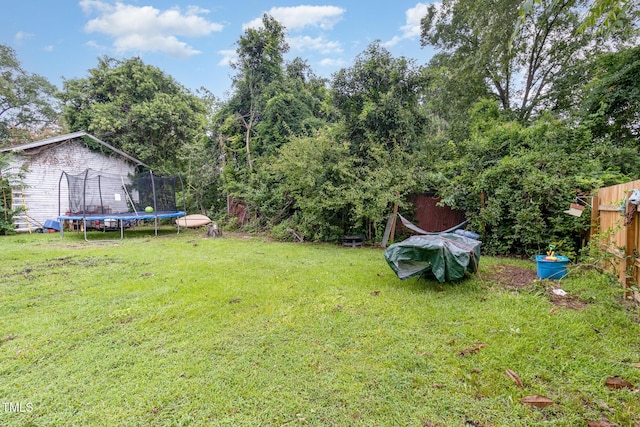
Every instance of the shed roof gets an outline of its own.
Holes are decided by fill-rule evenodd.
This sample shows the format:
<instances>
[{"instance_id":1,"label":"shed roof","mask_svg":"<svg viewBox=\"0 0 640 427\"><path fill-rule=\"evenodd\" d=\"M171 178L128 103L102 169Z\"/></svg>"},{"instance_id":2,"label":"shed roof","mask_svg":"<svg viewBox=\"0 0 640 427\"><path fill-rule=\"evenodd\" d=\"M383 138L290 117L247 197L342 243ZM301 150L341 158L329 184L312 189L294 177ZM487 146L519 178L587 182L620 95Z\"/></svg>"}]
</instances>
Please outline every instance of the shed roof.
<instances>
[{"instance_id":1,"label":"shed roof","mask_svg":"<svg viewBox=\"0 0 640 427\"><path fill-rule=\"evenodd\" d=\"M41 140L14 146L4 148L0 148L0 152L18 152L41 147L83 137L86 136L137 165L149 168L151 168L141 161L131 156L85 131L79 131L70 133L48 138Z\"/></svg>"}]
</instances>

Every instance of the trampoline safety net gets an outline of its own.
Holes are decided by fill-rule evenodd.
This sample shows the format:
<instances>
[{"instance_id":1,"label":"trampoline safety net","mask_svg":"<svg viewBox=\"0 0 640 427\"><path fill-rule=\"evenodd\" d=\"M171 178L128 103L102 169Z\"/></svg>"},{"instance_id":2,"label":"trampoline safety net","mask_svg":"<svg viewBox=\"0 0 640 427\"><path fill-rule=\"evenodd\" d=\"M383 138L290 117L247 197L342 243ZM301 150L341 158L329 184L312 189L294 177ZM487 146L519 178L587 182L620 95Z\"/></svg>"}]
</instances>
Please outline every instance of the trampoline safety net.
<instances>
[{"instance_id":1,"label":"trampoline safety net","mask_svg":"<svg viewBox=\"0 0 640 427\"><path fill-rule=\"evenodd\" d=\"M156 214L163 212L178 212L176 193L178 183L181 184L179 176L156 176L150 171L131 176L116 175L88 169L81 173L74 175L63 172L60 181L60 185L65 177L66 179L68 194L68 206L66 212L59 212L60 215L103 216L105 215L144 212L146 207L152 207ZM59 202L61 203L63 185L60 186ZM63 210L63 204L59 203L59 210Z\"/></svg>"}]
</instances>

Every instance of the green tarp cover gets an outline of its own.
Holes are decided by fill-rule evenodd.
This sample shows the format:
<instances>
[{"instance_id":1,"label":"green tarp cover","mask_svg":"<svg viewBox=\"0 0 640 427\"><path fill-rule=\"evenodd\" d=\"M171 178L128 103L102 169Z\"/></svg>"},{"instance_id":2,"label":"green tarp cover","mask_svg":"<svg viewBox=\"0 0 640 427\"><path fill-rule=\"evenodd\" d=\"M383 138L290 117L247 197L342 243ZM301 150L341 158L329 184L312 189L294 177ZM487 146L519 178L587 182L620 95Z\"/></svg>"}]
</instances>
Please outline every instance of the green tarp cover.
<instances>
[{"instance_id":1,"label":"green tarp cover","mask_svg":"<svg viewBox=\"0 0 640 427\"><path fill-rule=\"evenodd\" d=\"M442 233L435 235L421 235L413 236L401 242L390 245L385 251L384 255L387 262L401 280L428 273L433 274L439 282L454 281L462 279L467 271L474 274L477 270L480 257L480 241L452 233Z\"/></svg>"}]
</instances>

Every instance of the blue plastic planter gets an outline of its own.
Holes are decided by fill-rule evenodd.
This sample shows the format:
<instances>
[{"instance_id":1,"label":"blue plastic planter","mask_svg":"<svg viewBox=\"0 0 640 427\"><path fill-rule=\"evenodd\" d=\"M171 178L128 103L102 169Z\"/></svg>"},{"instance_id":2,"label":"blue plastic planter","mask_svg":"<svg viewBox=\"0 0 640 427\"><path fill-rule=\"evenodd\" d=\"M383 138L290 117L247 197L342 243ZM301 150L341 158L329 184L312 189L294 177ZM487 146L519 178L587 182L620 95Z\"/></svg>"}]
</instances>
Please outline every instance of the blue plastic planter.
<instances>
[{"instance_id":1,"label":"blue plastic planter","mask_svg":"<svg viewBox=\"0 0 640 427\"><path fill-rule=\"evenodd\" d=\"M560 255L556 256L557 260L543 260L547 255L536 255L537 270L537 274L540 279L548 279L559 280L563 278L567 275L567 264L569 261L568 257Z\"/></svg>"}]
</instances>

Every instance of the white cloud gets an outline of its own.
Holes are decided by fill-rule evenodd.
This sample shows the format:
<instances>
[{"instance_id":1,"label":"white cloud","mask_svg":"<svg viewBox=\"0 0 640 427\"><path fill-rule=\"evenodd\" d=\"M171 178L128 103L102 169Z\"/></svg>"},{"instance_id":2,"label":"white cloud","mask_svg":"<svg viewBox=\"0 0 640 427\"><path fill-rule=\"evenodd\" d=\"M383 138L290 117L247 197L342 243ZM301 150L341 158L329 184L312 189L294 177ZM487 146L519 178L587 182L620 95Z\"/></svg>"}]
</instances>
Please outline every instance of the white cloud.
<instances>
[{"instance_id":1,"label":"white cloud","mask_svg":"<svg viewBox=\"0 0 640 427\"><path fill-rule=\"evenodd\" d=\"M90 40L85 43L86 46L99 50L108 50L108 48L104 46L99 45L96 41L92 40Z\"/></svg>"},{"instance_id":2,"label":"white cloud","mask_svg":"<svg viewBox=\"0 0 640 427\"><path fill-rule=\"evenodd\" d=\"M15 41L19 43L20 42L26 39L34 37L34 34L28 33L22 31L18 31L14 36Z\"/></svg>"},{"instance_id":3,"label":"white cloud","mask_svg":"<svg viewBox=\"0 0 640 427\"><path fill-rule=\"evenodd\" d=\"M218 63L218 65L223 66L227 66L237 59L237 54L236 50L221 50L217 52L222 56L222 58Z\"/></svg>"},{"instance_id":4,"label":"white cloud","mask_svg":"<svg viewBox=\"0 0 640 427\"><path fill-rule=\"evenodd\" d=\"M299 30L308 27L317 27L324 30L329 30L333 28L335 24L341 20L346 10L342 8L334 6L317 6L304 5L292 7L274 7L265 13L271 16L281 24L288 30ZM259 28L262 24L262 16L242 25L242 29L253 28Z\"/></svg>"},{"instance_id":5,"label":"white cloud","mask_svg":"<svg viewBox=\"0 0 640 427\"><path fill-rule=\"evenodd\" d=\"M143 52L163 52L176 57L185 57L200 53L185 43L180 41L175 36L151 35L146 35L133 33L116 38L114 46L118 52L138 51Z\"/></svg>"},{"instance_id":6,"label":"white cloud","mask_svg":"<svg viewBox=\"0 0 640 427\"><path fill-rule=\"evenodd\" d=\"M103 2L102 0L81 0L79 3L80 6L85 13L88 14L92 13L94 10L100 13L106 13L114 7L111 4Z\"/></svg>"},{"instance_id":7,"label":"white cloud","mask_svg":"<svg viewBox=\"0 0 640 427\"><path fill-rule=\"evenodd\" d=\"M48 45L43 48L43 50L46 52L52 52L54 50L54 46L52 45Z\"/></svg>"},{"instance_id":8,"label":"white cloud","mask_svg":"<svg viewBox=\"0 0 640 427\"><path fill-rule=\"evenodd\" d=\"M427 13L428 8L432 5L425 3L417 3L414 7L409 9L405 12L406 18L406 23L400 28L401 34L393 37L392 39L382 44L385 47L390 47L395 45L405 39L414 39L420 36L421 32L420 21Z\"/></svg>"},{"instance_id":9,"label":"white cloud","mask_svg":"<svg viewBox=\"0 0 640 427\"><path fill-rule=\"evenodd\" d=\"M292 50L299 51L315 51L323 54L336 53L342 53L343 49L341 43L329 41L321 37L314 38L307 36L301 36L297 37L291 37L287 39L287 41Z\"/></svg>"},{"instance_id":10,"label":"white cloud","mask_svg":"<svg viewBox=\"0 0 640 427\"><path fill-rule=\"evenodd\" d=\"M177 8L162 11L151 6L134 6L118 2L114 5L98 0L81 0L80 5L84 12L91 15L98 15L86 23L85 30L90 33L101 33L114 39L113 45L118 52L136 51L141 52L163 52L176 57L184 57L193 55L200 52L179 39L178 36L189 37L200 37L208 35L212 32L222 30L222 25L208 21L201 16L209 11L196 7L190 7L184 12Z\"/></svg>"},{"instance_id":11,"label":"white cloud","mask_svg":"<svg viewBox=\"0 0 640 427\"><path fill-rule=\"evenodd\" d=\"M331 58L324 58L318 63L323 67L334 67L336 68L341 67L345 65L345 61L341 59Z\"/></svg>"}]
</instances>

